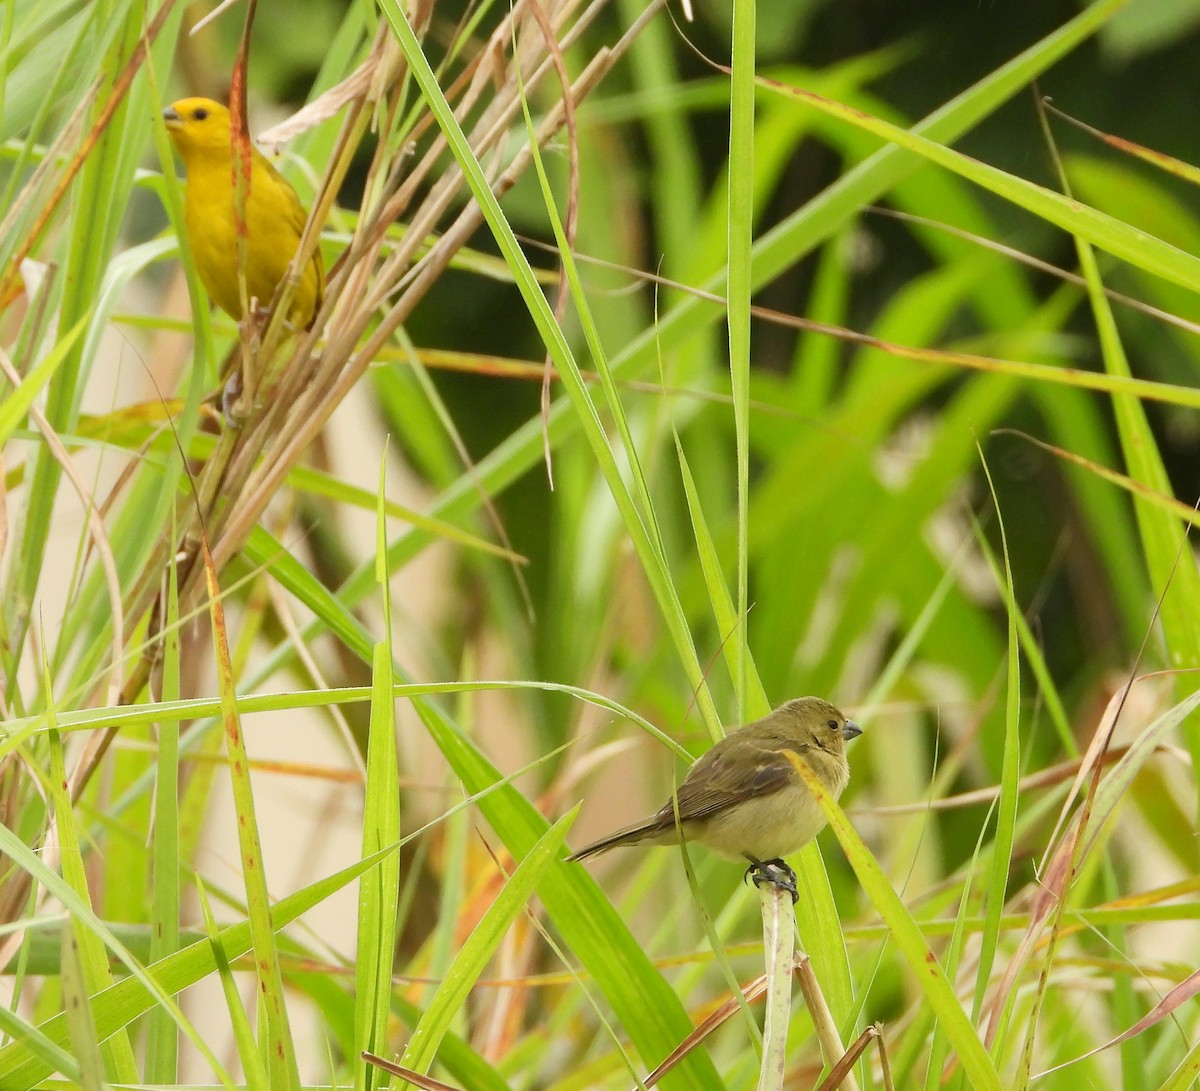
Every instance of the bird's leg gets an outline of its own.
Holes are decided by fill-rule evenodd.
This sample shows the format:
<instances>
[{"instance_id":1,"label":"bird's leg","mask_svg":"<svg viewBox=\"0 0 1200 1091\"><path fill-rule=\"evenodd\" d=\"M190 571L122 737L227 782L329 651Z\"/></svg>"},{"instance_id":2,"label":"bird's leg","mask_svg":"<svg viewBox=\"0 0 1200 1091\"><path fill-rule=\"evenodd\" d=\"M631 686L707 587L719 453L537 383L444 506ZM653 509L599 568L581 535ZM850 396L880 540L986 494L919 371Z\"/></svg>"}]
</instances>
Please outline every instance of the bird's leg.
<instances>
[{"instance_id":1,"label":"bird's leg","mask_svg":"<svg viewBox=\"0 0 1200 1091\"><path fill-rule=\"evenodd\" d=\"M793 904L797 903L799 895L796 876L793 870L780 858L762 861L747 857L751 861L743 879L751 879L757 888L766 882L791 894Z\"/></svg>"},{"instance_id":2,"label":"bird's leg","mask_svg":"<svg viewBox=\"0 0 1200 1091\"><path fill-rule=\"evenodd\" d=\"M238 321L239 339L222 396L222 405L226 420L231 426L238 427L250 417L259 396L262 377L262 370L259 361L263 333L270 315L259 307L257 298L251 296L247 311Z\"/></svg>"},{"instance_id":3,"label":"bird's leg","mask_svg":"<svg viewBox=\"0 0 1200 1091\"><path fill-rule=\"evenodd\" d=\"M223 417L227 425L233 428L240 428L244 418L240 414L240 401L243 390L243 381L241 367L235 365L231 370L222 388L221 395L221 401Z\"/></svg>"},{"instance_id":4,"label":"bird's leg","mask_svg":"<svg viewBox=\"0 0 1200 1091\"><path fill-rule=\"evenodd\" d=\"M269 321L270 313L260 308L256 297L251 297L248 313L238 323L240 343L231 356L231 364L222 392L222 408L226 422L230 427L239 428L252 414L259 396L265 370L259 363L263 333Z\"/></svg>"}]
</instances>

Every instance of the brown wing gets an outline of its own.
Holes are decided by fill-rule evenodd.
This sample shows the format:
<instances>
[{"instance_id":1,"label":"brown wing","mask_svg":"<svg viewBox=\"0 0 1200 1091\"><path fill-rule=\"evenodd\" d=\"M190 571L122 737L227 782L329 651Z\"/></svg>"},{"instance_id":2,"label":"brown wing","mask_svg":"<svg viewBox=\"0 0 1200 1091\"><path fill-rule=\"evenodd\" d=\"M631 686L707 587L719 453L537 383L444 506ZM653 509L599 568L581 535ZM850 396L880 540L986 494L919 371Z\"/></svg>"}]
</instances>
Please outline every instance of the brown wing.
<instances>
[{"instance_id":1,"label":"brown wing","mask_svg":"<svg viewBox=\"0 0 1200 1091\"><path fill-rule=\"evenodd\" d=\"M790 748L800 752L807 748L782 746L778 749L740 742L734 746L713 748L694 765L678 792L678 813L682 821L706 818L748 798L768 795L780 790L796 777L795 771L783 751ZM675 801L668 801L656 817L674 824Z\"/></svg>"},{"instance_id":2,"label":"brown wing","mask_svg":"<svg viewBox=\"0 0 1200 1091\"><path fill-rule=\"evenodd\" d=\"M783 788L796 774L782 750L791 748L801 752L809 748L782 741L777 749L737 740L732 744L719 743L697 761L677 792L679 821L702 820L748 798L768 795ZM648 820L625 827L589 845L568 857L569 860L579 860L621 845L653 840L675 829L676 813L674 800L669 801Z\"/></svg>"}]
</instances>

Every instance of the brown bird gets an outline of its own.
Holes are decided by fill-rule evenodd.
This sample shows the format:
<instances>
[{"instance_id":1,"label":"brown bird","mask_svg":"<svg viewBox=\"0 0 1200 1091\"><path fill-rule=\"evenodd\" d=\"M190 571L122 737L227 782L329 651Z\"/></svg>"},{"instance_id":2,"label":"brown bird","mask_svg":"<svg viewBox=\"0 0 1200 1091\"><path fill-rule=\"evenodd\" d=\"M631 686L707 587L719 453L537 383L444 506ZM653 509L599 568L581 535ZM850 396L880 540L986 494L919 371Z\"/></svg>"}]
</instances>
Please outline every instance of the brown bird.
<instances>
[{"instance_id":1,"label":"brown bird","mask_svg":"<svg viewBox=\"0 0 1200 1091\"><path fill-rule=\"evenodd\" d=\"M790 891L794 902L798 897L795 875L781 857L800 849L825 826L824 812L801 780L785 753L791 750L805 760L827 790L837 799L850 779L845 745L863 730L826 700L810 696L790 700L762 719L740 727L715 744L692 765L675 795L653 817L618 830L568 857L578 861L620 845L675 843L681 839L701 844L725 856L749 861L748 875L757 884L768 881Z\"/></svg>"}]
</instances>

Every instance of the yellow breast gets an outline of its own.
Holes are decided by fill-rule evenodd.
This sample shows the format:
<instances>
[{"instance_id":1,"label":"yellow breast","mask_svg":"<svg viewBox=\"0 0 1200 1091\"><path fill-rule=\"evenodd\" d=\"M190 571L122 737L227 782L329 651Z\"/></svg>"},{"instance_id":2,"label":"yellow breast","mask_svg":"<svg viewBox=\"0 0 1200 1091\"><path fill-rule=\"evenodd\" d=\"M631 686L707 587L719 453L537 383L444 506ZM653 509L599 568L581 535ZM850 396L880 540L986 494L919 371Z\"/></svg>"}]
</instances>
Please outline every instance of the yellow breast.
<instances>
[{"instance_id":1,"label":"yellow breast","mask_svg":"<svg viewBox=\"0 0 1200 1091\"><path fill-rule=\"evenodd\" d=\"M185 217L188 239L200 279L214 303L236 319L243 317L238 279L235 195L231 172L216 164L206 164L188 172ZM252 170L245 208L246 240L245 271L247 298L264 310L272 301L302 238L290 216L279 214L288 204L275 179L268 172ZM292 296L288 311L289 321L298 329L308 327L319 305L323 278L319 251L307 264Z\"/></svg>"}]
</instances>

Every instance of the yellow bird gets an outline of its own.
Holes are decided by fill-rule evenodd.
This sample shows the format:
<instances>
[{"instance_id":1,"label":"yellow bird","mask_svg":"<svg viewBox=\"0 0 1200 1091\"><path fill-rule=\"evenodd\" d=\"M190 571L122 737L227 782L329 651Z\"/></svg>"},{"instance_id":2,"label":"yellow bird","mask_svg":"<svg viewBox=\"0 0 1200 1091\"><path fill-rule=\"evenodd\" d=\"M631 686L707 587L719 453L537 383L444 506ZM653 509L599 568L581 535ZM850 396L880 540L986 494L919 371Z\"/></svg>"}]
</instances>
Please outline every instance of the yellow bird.
<instances>
[{"instance_id":1,"label":"yellow bird","mask_svg":"<svg viewBox=\"0 0 1200 1091\"><path fill-rule=\"evenodd\" d=\"M185 224L190 248L201 281L213 302L238 321L243 316L239 284L231 122L229 109L210 99L185 97L162 111L171 140L186 166ZM264 309L269 306L298 249L308 216L294 189L263 154L251 146L251 159L244 213L246 228L245 277L248 298ZM294 329L309 328L321 303L324 290L324 270L318 247L303 269L288 306L288 318Z\"/></svg>"}]
</instances>

